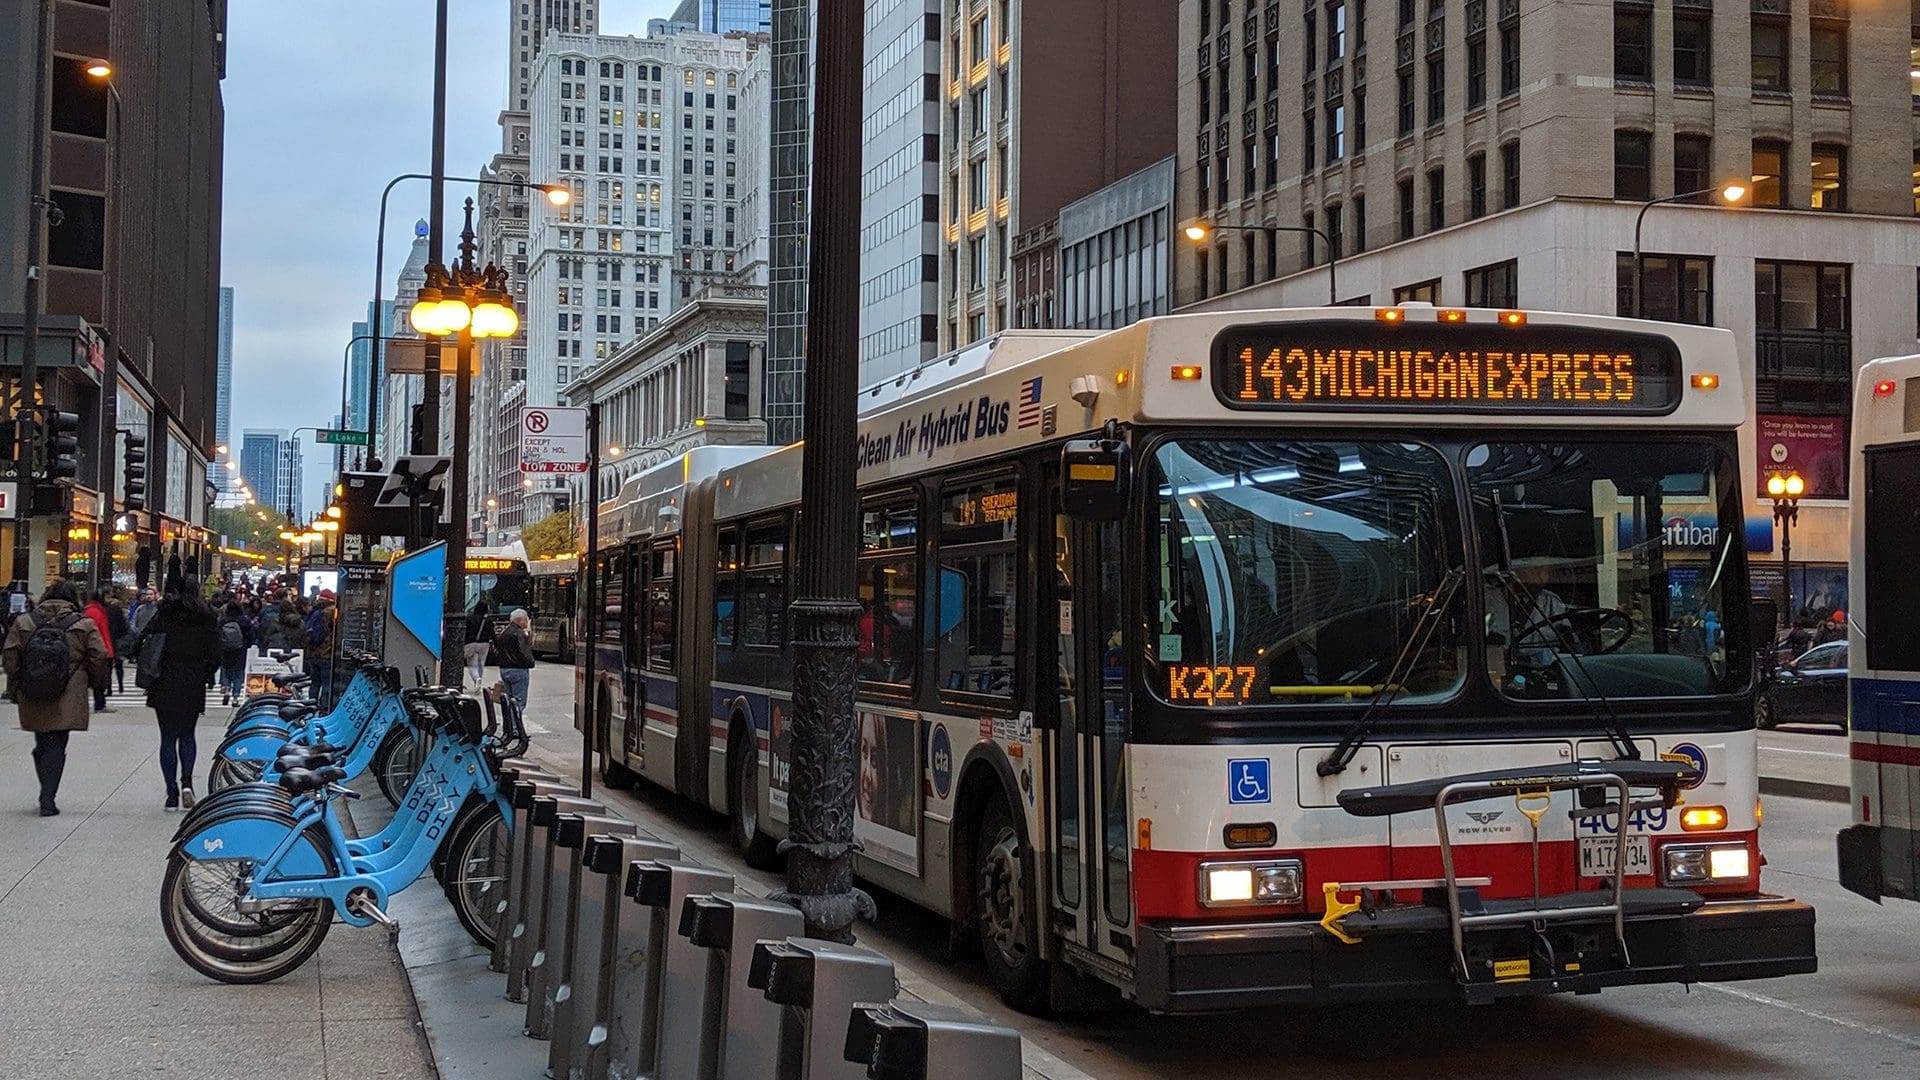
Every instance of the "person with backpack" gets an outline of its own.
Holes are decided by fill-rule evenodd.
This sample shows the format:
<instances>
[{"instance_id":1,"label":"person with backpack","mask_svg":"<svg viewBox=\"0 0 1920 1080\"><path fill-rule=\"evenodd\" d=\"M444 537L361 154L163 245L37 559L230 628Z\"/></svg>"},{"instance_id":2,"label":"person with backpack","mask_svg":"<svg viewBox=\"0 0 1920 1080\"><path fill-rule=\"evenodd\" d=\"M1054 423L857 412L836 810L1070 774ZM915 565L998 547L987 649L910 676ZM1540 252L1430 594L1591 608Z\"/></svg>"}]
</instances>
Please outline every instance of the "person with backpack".
<instances>
[{"instance_id":1,"label":"person with backpack","mask_svg":"<svg viewBox=\"0 0 1920 1080\"><path fill-rule=\"evenodd\" d=\"M195 799L192 780L197 749L193 728L205 707L207 676L220 666L221 653L214 613L201 598L197 579L170 579L157 612L137 637L137 680L147 692L147 705L155 710L161 734L160 761L167 795L164 806L168 810L191 808Z\"/></svg>"},{"instance_id":2,"label":"person with backpack","mask_svg":"<svg viewBox=\"0 0 1920 1080\"><path fill-rule=\"evenodd\" d=\"M221 664L223 704L231 704L243 695L248 648L255 642L255 632L243 606L237 601L229 601L222 615L218 630Z\"/></svg>"},{"instance_id":3,"label":"person with backpack","mask_svg":"<svg viewBox=\"0 0 1920 1080\"><path fill-rule=\"evenodd\" d=\"M332 701L332 662L337 640L337 613L334 602L336 596L331 590L321 589L306 619L306 657L305 670L313 675L313 687L315 698L322 709L330 709Z\"/></svg>"},{"instance_id":4,"label":"person with backpack","mask_svg":"<svg viewBox=\"0 0 1920 1080\"><path fill-rule=\"evenodd\" d=\"M484 598L476 601L466 616L464 630L464 656L466 676L472 680L476 688L484 684L485 667L492 642L490 607Z\"/></svg>"},{"instance_id":5,"label":"person with backpack","mask_svg":"<svg viewBox=\"0 0 1920 1080\"><path fill-rule=\"evenodd\" d=\"M106 674L109 653L98 626L81 611L78 592L69 581L54 580L32 612L17 616L9 627L0 662L11 679L22 729L34 733L35 743L32 755L39 784L39 815L45 818L59 814L56 797L64 769L69 734L89 728L89 689Z\"/></svg>"}]
</instances>

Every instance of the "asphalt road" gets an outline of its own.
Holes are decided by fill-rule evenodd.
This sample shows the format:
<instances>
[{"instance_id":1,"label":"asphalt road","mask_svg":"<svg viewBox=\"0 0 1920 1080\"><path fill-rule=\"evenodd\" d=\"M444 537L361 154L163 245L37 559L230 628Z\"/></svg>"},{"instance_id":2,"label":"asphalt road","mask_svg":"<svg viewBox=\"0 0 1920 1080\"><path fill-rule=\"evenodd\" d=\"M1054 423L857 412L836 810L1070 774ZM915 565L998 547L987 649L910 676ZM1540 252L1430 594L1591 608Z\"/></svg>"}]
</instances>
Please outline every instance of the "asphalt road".
<instances>
[{"instance_id":1,"label":"asphalt road","mask_svg":"<svg viewBox=\"0 0 1920 1080\"><path fill-rule=\"evenodd\" d=\"M1119 1005L1093 1016L1049 1020L1023 1016L1000 1005L975 962L949 959L946 923L895 897L879 894L880 919L860 930L860 940L967 1005L1020 1029L1028 1042L1088 1076L1103 1078L1318 1077L1341 1074L1414 1078L1524 1074L1562 1078L1783 1077L1920 1077L1920 905L1893 902L1883 908L1846 892L1837 885L1833 837L1848 815L1844 804L1771 796L1763 834L1764 888L1807 900L1819 911L1819 973L1765 982L1623 989L1588 998L1564 997L1476 1008L1422 1003L1169 1017ZM731 869L757 892L775 887L778 878L746 869L727 846L723 819L644 786L630 793L598 793L677 842L697 860ZM535 742L551 764L577 763L579 743L567 720L572 685L567 668L543 664L534 674L532 715L546 730ZM1771 743L1845 753L1832 737L1804 734Z\"/></svg>"}]
</instances>

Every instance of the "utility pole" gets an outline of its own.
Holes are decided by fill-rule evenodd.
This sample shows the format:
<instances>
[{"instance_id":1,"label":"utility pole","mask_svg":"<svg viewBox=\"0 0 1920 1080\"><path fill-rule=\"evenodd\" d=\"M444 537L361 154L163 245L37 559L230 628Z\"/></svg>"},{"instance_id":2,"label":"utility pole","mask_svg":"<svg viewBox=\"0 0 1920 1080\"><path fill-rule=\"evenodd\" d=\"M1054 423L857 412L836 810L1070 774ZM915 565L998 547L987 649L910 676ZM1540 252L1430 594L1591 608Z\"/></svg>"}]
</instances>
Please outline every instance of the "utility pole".
<instances>
[{"instance_id":1,"label":"utility pole","mask_svg":"<svg viewBox=\"0 0 1920 1080\"><path fill-rule=\"evenodd\" d=\"M858 306L864 5L858 0L818 0L812 146L812 225L810 241L801 527L797 549L808 554L796 567L796 598L790 610L795 653L790 836L782 845L789 854L787 888L775 896L801 910L809 937L851 943L855 918L875 916L873 900L853 884L857 726L855 714L855 656L860 608L856 598L858 523L855 453L859 319Z\"/></svg>"},{"instance_id":2,"label":"utility pole","mask_svg":"<svg viewBox=\"0 0 1920 1080\"><path fill-rule=\"evenodd\" d=\"M443 236L447 92L448 0L437 0L434 69L428 258L428 267L443 267ZM428 341L429 360L423 375L423 405L414 435L416 453L432 455L439 452L438 414L440 349L437 342Z\"/></svg>"},{"instance_id":3,"label":"utility pole","mask_svg":"<svg viewBox=\"0 0 1920 1080\"><path fill-rule=\"evenodd\" d=\"M24 595L29 589L29 568L34 549L31 533L33 476L32 459L38 436L35 419L41 274L44 255L43 219L52 206L44 192L50 72L50 45L54 13L52 0L40 0L36 29L34 108L28 127L31 142L28 185L27 246L23 302L22 355L13 411L16 443L12 451L15 469L13 571L13 591Z\"/></svg>"}]
</instances>

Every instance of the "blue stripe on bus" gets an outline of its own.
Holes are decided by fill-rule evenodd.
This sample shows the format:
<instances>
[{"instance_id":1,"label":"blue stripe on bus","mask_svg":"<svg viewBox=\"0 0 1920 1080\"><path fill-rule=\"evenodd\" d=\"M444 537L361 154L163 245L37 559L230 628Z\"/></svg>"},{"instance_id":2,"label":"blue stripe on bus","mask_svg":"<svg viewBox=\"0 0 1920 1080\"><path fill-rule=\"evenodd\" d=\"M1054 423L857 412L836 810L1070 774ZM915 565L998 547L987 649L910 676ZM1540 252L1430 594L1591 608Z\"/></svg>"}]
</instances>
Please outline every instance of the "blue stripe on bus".
<instances>
[{"instance_id":1,"label":"blue stripe on bus","mask_svg":"<svg viewBox=\"0 0 1920 1080\"><path fill-rule=\"evenodd\" d=\"M1850 679L1850 726L1853 731L1920 737L1920 681L1865 678Z\"/></svg>"}]
</instances>

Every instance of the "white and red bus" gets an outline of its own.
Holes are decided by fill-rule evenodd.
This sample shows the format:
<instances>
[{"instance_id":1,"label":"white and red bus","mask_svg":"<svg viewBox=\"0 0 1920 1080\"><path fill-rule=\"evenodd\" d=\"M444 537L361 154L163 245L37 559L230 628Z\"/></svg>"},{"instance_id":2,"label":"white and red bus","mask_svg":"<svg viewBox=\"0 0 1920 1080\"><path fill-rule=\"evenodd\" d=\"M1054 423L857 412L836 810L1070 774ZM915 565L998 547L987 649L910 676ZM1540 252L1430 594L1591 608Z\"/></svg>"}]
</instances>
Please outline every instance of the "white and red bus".
<instances>
[{"instance_id":1,"label":"white and red bus","mask_svg":"<svg viewBox=\"0 0 1920 1080\"><path fill-rule=\"evenodd\" d=\"M1748 589L1736 438L1748 394L1730 333L1593 316L1407 307L1183 314L1104 333L1011 332L864 395L859 430L859 873L945 916L981 941L990 977L1013 1003L1043 1008L1064 974L1105 980L1148 1009L1176 1011L1390 996L1498 997L1646 983L1768 977L1814 970L1813 910L1762 890ZM730 815L736 840L759 863L786 831L791 662L786 624L803 447L701 450L634 478L602 509L597 686L584 688L613 780L637 774Z\"/></svg>"},{"instance_id":2,"label":"white and red bus","mask_svg":"<svg viewBox=\"0 0 1920 1080\"><path fill-rule=\"evenodd\" d=\"M1863 366L1857 377L1852 417L1851 503L1853 508L1848 613L1849 730L1853 824L1841 833L1839 847L1840 883L1876 902L1887 896L1920 901L1920 583L1909 563L1913 538L1920 527L1920 355L1875 360Z\"/></svg>"}]
</instances>

